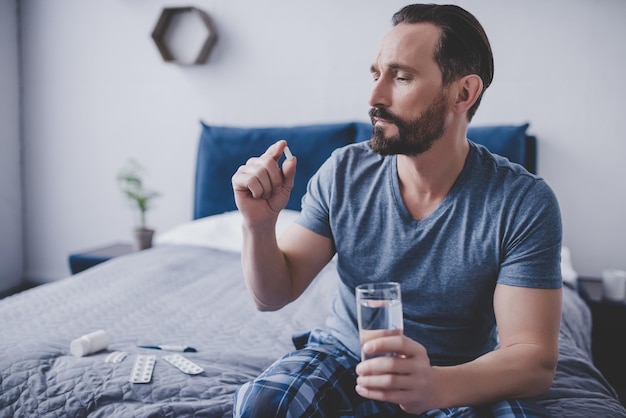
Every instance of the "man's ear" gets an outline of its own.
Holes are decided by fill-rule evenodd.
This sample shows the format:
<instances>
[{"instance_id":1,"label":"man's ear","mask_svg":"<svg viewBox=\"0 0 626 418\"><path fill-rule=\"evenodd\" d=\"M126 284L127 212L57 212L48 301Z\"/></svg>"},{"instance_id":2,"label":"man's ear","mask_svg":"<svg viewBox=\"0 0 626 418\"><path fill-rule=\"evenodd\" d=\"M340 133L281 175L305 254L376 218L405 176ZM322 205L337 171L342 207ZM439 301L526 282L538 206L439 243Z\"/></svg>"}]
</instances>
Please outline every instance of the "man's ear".
<instances>
[{"instance_id":1,"label":"man's ear","mask_svg":"<svg viewBox=\"0 0 626 418\"><path fill-rule=\"evenodd\" d=\"M475 74L469 74L456 81L457 87L456 98L454 102L454 111L460 114L468 111L474 103L478 100L483 89L483 83L481 78Z\"/></svg>"}]
</instances>

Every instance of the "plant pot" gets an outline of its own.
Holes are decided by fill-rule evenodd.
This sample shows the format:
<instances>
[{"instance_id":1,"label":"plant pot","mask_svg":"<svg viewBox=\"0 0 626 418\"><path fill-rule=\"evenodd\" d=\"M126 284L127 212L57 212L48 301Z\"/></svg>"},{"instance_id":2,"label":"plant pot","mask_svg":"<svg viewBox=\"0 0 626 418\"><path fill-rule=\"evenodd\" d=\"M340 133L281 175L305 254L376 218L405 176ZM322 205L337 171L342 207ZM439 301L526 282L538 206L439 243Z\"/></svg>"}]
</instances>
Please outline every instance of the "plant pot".
<instances>
[{"instance_id":1,"label":"plant pot","mask_svg":"<svg viewBox=\"0 0 626 418\"><path fill-rule=\"evenodd\" d=\"M133 250L138 251L150 248L152 247L152 242L154 234L154 230L146 228L137 228L134 230L133 241Z\"/></svg>"}]
</instances>

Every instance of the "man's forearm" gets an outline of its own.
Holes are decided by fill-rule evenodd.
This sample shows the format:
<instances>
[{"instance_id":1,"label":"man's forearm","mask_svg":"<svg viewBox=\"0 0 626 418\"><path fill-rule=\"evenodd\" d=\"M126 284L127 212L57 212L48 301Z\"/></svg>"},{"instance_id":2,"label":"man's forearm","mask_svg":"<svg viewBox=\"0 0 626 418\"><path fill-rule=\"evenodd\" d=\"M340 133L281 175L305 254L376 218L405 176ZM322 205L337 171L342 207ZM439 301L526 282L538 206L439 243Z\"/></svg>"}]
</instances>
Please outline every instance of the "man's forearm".
<instances>
[{"instance_id":1,"label":"man's forearm","mask_svg":"<svg viewBox=\"0 0 626 418\"><path fill-rule=\"evenodd\" d=\"M524 398L538 395L548 389L552 383L556 366L557 356L545 347L529 344L519 344L505 348L501 348L486 354L473 361L458 366L442 367L435 367L438 404L448 406L457 405L473 405L493 402L503 399Z\"/></svg>"},{"instance_id":2,"label":"man's forearm","mask_svg":"<svg viewBox=\"0 0 626 418\"><path fill-rule=\"evenodd\" d=\"M284 255L278 246L275 233L275 228L258 228L243 227L242 266L246 284L259 310L266 311L278 310L293 300L291 282L289 269Z\"/></svg>"}]
</instances>

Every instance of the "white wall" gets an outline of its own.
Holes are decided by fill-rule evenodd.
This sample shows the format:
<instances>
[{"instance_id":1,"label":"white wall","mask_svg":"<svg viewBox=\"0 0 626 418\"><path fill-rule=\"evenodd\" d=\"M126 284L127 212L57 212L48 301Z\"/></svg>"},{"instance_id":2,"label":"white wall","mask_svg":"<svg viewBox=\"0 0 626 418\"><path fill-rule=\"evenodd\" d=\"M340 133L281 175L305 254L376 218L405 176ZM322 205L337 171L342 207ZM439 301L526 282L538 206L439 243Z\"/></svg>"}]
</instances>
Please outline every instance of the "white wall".
<instances>
[{"instance_id":1,"label":"white wall","mask_svg":"<svg viewBox=\"0 0 626 418\"><path fill-rule=\"evenodd\" d=\"M219 40L207 64L193 68L163 63L149 35L162 7L190 4L174 0L85 2L81 0L23 0L25 111L25 169L27 275L34 280L53 280L67 275L67 253L130 237L133 218L115 185L115 174L129 156L137 159L149 169L148 182L163 193L148 221L161 232L191 218L195 149L202 119L209 123L249 126L355 120L367 120L367 100L371 83L368 69L381 36L390 29L390 17L406 1L320 0L314 2L230 0L192 2L212 16L219 33ZM474 13L485 26L495 53L496 77L476 116L475 124L529 122L539 141L539 171L553 187L562 206L565 244L571 248L575 268L583 275L598 275L605 266L626 269L625 226L626 190L621 162L626 156L620 110L626 90L622 71L626 64L626 51L620 44L626 37L626 2L619 0L533 0L525 1L458 1Z\"/></svg>"},{"instance_id":2,"label":"white wall","mask_svg":"<svg viewBox=\"0 0 626 418\"><path fill-rule=\"evenodd\" d=\"M21 166L19 132L19 95L17 23L17 9L15 0L1 0L0 5L0 292L16 287L21 283L23 268L22 221Z\"/></svg>"}]
</instances>

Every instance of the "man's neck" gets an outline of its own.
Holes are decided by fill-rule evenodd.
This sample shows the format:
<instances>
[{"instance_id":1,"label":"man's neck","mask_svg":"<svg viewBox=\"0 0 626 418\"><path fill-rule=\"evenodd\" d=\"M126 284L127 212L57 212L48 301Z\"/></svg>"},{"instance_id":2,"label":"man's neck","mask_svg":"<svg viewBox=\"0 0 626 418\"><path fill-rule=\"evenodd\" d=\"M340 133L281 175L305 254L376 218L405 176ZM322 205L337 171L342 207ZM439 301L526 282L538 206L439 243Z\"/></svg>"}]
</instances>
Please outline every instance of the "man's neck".
<instances>
[{"instance_id":1,"label":"man's neck","mask_svg":"<svg viewBox=\"0 0 626 418\"><path fill-rule=\"evenodd\" d=\"M415 156L398 155L398 174L401 194L407 208L416 220L423 219L435 210L447 195L456 181L464 166L469 149L469 145L466 139L466 127L459 127L458 130L448 129L443 137L436 141L430 149L421 155Z\"/></svg>"}]
</instances>

